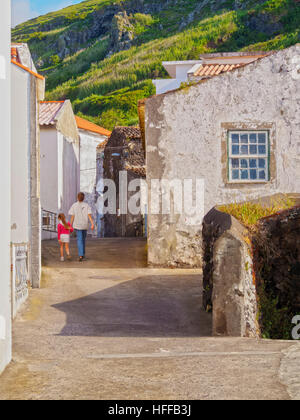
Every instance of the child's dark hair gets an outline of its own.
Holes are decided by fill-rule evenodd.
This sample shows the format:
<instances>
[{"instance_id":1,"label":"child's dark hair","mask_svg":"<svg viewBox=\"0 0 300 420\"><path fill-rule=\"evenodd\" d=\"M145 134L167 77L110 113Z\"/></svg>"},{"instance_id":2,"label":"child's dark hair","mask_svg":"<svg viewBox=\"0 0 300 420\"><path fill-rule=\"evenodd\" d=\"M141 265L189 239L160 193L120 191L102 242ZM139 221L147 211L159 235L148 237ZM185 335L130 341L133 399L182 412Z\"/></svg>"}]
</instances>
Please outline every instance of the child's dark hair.
<instances>
[{"instance_id":1,"label":"child's dark hair","mask_svg":"<svg viewBox=\"0 0 300 420\"><path fill-rule=\"evenodd\" d=\"M70 227L67 222L64 213L60 213L58 216L58 218L63 224L66 229L70 230Z\"/></svg>"},{"instance_id":2,"label":"child's dark hair","mask_svg":"<svg viewBox=\"0 0 300 420\"><path fill-rule=\"evenodd\" d=\"M79 202L83 202L85 198L85 194L81 192L79 192L78 195L78 200Z\"/></svg>"}]
</instances>

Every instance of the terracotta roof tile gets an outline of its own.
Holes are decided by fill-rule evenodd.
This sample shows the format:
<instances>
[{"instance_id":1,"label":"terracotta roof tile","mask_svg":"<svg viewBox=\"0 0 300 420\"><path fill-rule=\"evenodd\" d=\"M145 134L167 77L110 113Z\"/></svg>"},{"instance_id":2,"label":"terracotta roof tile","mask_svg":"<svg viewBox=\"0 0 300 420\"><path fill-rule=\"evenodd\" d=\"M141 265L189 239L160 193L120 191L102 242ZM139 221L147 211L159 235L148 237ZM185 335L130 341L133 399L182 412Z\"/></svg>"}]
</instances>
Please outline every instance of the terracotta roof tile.
<instances>
[{"instance_id":1,"label":"terracotta roof tile","mask_svg":"<svg viewBox=\"0 0 300 420\"><path fill-rule=\"evenodd\" d=\"M55 101L50 102L45 101L41 102L40 102L39 123L41 125L54 125L56 121L55 120L56 116L63 106L65 102L66 101L61 101L53 102Z\"/></svg>"},{"instance_id":2,"label":"terracotta roof tile","mask_svg":"<svg viewBox=\"0 0 300 420\"><path fill-rule=\"evenodd\" d=\"M135 127L129 126L131 127L120 126L116 126L113 132L113 133L119 135L134 139L138 139L141 138L141 132L139 127Z\"/></svg>"},{"instance_id":3,"label":"terracotta roof tile","mask_svg":"<svg viewBox=\"0 0 300 420\"><path fill-rule=\"evenodd\" d=\"M238 68L244 65L243 63L238 63L240 64L225 64L227 65L221 64L203 64L198 68L194 74L194 76L198 77L202 76L202 77L219 75L221 73L233 70L234 69Z\"/></svg>"},{"instance_id":4,"label":"terracotta roof tile","mask_svg":"<svg viewBox=\"0 0 300 420\"><path fill-rule=\"evenodd\" d=\"M109 136L111 135L111 131L107 130L104 128L93 123L92 123L89 121L80 117L76 116L76 120L78 128L81 129L92 132L100 134L100 135Z\"/></svg>"}]
</instances>

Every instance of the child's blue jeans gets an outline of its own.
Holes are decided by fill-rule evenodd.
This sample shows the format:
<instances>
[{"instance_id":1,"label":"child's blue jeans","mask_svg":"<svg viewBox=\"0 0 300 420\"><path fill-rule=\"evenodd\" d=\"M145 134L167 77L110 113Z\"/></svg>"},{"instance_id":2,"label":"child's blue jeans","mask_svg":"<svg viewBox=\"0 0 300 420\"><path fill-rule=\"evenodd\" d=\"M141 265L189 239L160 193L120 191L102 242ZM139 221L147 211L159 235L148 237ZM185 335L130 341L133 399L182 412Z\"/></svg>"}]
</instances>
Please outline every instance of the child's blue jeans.
<instances>
[{"instance_id":1,"label":"child's blue jeans","mask_svg":"<svg viewBox=\"0 0 300 420\"><path fill-rule=\"evenodd\" d=\"M79 257L85 257L85 247L87 234L87 230L76 230L77 236L77 244Z\"/></svg>"}]
</instances>

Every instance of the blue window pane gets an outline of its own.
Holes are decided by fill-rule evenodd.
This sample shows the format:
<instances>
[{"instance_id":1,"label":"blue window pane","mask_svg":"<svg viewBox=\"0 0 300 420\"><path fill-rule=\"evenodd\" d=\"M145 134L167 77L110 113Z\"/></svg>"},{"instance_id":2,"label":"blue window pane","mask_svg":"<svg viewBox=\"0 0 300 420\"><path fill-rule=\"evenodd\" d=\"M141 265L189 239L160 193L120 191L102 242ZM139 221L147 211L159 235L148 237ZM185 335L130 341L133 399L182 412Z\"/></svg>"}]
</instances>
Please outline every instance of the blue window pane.
<instances>
[{"instance_id":1,"label":"blue window pane","mask_svg":"<svg viewBox=\"0 0 300 420\"><path fill-rule=\"evenodd\" d=\"M259 144L265 144L266 142L266 135L265 133L262 133L258 134L258 140Z\"/></svg>"},{"instance_id":2,"label":"blue window pane","mask_svg":"<svg viewBox=\"0 0 300 420\"><path fill-rule=\"evenodd\" d=\"M248 155L248 146L246 145L242 145L240 149L241 150L241 154L246 155Z\"/></svg>"},{"instance_id":3,"label":"blue window pane","mask_svg":"<svg viewBox=\"0 0 300 420\"><path fill-rule=\"evenodd\" d=\"M261 180L265 180L266 178L266 174L265 170L261 170L260 172L259 170L259 179Z\"/></svg>"},{"instance_id":4,"label":"blue window pane","mask_svg":"<svg viewBox=\"0 0 300 420\"><path fill-rule=\"evenodd\" d=\"M239 155L239 146L237 145L232 145L232 154L235 155Z\"/></svg>"},{"instance_id":5,"label":"blue window pane","mask_svg":"<svg viewBox=\"0 0 300 420\"><path fill-rule=\"evenodd\" d=\"M248 168L248 160L246 159L241 159L241 168Z\"/></svg>"},{"instance_id":6,"label":"blue window pane","mask_svg":"<svg viewBox=\"0 0 300 420\"><path fill-rule=\"evenodd\" d=\"M255 170L251 169L250 172L250 179L253 180L257 179L257 171L254 169Z\"/></svg>"},{"instance_id":7,"label":"blue window pane","mask_svg":"<svg viewBox=\"0 0 300 420\"><path fill-rule=\"evenodd\" d=\"M237 134L232 134L232 143L239 143L239 135Z\"/></svg>"},{"instance_id":8,"label":"blue window pane","mask_svg":"<svg viewBox=\"0 0 300 420\"><path fill-rule=\"evenodd\" d=\"M258 149L259 154L266 154L266 146L264 145L260 145L259 144Z\"/></svg>"},{"instance_id":9,"label":"blue window pane","mask_svg":"<svg viewBox=\"0 0 300 420\"><path fill-rule=\"evenodd\" d=\"M257 146L255 145L250 145L250 154L257 154Z\"/></svg>"},{"instance_id":10,"label":"blue window pane","mask_svg":"<svg viewBox=\"0 0 300 420\"><path fill-rule=\"evenodd\" d=\"M250 168L257 168L257 160L255 159L250 159L250 165L249 163Z\"/></svg>"},{"instance_id":11,"label":"blue window pane","mask_svg":"<svg viewBox=\"0 0 300 420\"><path fill-rule=\"evenodd\" d=\"M260 159L258 160L259 164L259 168L266 168L266 160L264 159Z\"/></svg>"},{"instance_id":12,"label":"blue window pane","mask_svg":"<svg viewBox=\"0 0 300 420\"><path fill-rule=\"evenodd\" d=\"M231 160L232 164L232 168L239 168L239 159L233 159Z\"/></svg>"},{"instance_id":13,"label":"blue window pane","mask_svg":"<svg viewBox=\"0 0 300 420\"><path fill-rule=\"evenodd\" d=\"M239 137L241 137L241 143L248 144L248 134L243 134Z\"/></svg>"},{"instance_id":14,"label":"blue window pane","mask_svg":"<svg viewBox=\"0 0 300 420\"><path fill-rule=\"evenodd\" d=\"M257 143L257 134L250 134L250 143L254 144Z\"/></svg>"},{"instance_id":15,"label":"blue window pane","mask_svg":"<svg viewBox=\"0 0 300 420\"><path fill-rule=\"evenodd\" d=\"M241 170L241 179L245 180L248 179L248 170Z\"/></svg>"},{"instance_id":16,"label":"blue window pane","mask_svg":"<svg viewBox=\"0 0 300 420\"><path fill-rule=\"evenodd\" d=\"M239 170L232 170L232 179L235 180L239 179Z\"/></svg>"}]
</instances>

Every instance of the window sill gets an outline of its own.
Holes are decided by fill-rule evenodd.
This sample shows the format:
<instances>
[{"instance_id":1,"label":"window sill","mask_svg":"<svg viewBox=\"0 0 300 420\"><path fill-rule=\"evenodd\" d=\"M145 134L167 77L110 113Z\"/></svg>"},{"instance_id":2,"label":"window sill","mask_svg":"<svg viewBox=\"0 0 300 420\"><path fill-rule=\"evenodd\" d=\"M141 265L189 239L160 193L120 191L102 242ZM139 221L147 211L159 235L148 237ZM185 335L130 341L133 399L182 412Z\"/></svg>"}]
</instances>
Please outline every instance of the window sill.
<instances>
[{"instance_id":1,"label":"window sill","mask_svg":"<svg viewBox=\"0 0 300 420\"><path fill-rule=\"evenodd\" d=\"M271 184L271 181L267 180L269 181L263 180L265 181L242 181L238 180L240 181L227 181L225 185L226 186L242 186L247 185L247 186L251 185L255 186L256 185Z\"/></svg>"}]
</instances>

